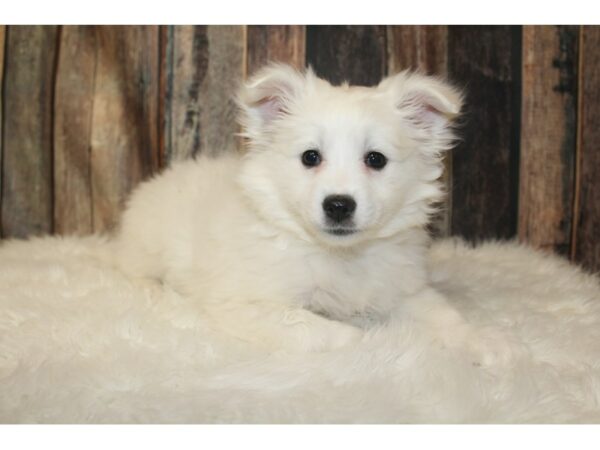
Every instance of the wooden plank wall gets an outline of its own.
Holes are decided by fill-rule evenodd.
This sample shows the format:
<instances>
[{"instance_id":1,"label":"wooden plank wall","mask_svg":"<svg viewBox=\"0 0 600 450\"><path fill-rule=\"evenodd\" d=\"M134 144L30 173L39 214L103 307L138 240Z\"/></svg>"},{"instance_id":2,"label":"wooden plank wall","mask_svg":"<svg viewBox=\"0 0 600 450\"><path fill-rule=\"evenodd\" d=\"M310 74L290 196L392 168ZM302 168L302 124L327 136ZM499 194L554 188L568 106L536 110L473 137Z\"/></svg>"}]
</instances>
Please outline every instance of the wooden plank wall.
<instances>
[{"instance_id":1,"label":"wooden plank wall","mask_svg":"<svg viewBox=\"0 0 600 450\"><path fill-rule=\"evenodd\" d=\"M600 26L102 26L0 26L0 236L17 238L40 233L81 234L111 230L128 195L137 184L176 160L204 153L214 155L240 148L232 96L238 83L268 61L283 61L300 68L309 63L318 74L336 83L376 84L383 76L409 67L446 77L466 91L466 104L459 128L461 139L455 151L446 156L444 182L449 193L432 227L436 236L459 235L475 241L487 238L518 238L544 249L560 253L593 270L600 270L600 180L595 176L600 163L596 142L600 142Z\"/></svg>"},{"instance_id":2,"label":"wooden plank wall","mask_svg":"<svg viewBox=\"0 0 600 450\"><path fill-rule=\"evenodd\" d=\"M112 227L127 195L135 185L159 169L157 116L159 95L158 64L158 27L100 27L66 26L61 28L54 97L54 227L58 233L87 233Z\"/></svg>"},{"instance_id":3,"label":"wooden plank wall","mask_svg":"<svg viewBox=\"0 0 600 450\"><path fill-rule=\"evenodd\" d=\"M3 172L2 168L3 152L2 154L3 148L3 109L4 103L3 99L4 85L3 81L4 73L4 59L6 36L6 26L0 24L0 238L2 235L1 231L2 217L2 200Z\"/></svg>"},{"instance_id":4,"label":"wooden plank wall","mask_svg":"<svg viewBox=\"0 0 600 450\"><path fill-rule=\"evenodd\" d=\"M523 88L522 115L519 198L519 237L538 247L556 251L565 255L569 254L572 234L574 190L574 169L577 140L577 85L579 28L574 26L540 27L526 25L523 29Z\"/></svg>"},{"instance_id":5,"label":"wooden plank wall","mask_svg":"<svg viewBox=\"0 0 600 450\"><path fill-rule=\"evenodd\" d=\"M3 100L2 183L2 209L1 222L3 235L22 237L32 234L49 233L53 232L52 139L52 98L53 94L55 57L57 52L57 26L40 27L12 26L6 30L4 61Z\"/></svg>"},{"instance_id":6,"label":"wooden plank wall","mask_svg":"<svg viewBox=\"0 0 600 450\"><path fill-rule=\"evenodd\" d=\"M516 63L518 59L520 27L500 26L493 27L473 26L450 27L448 35L448 50L449 76L466 89L466 102L460 133L462 138L452 155L453 187L452 220L452 232L476 240L496 237L507 238L514 236L517 222L516 213L517 169L514 164L518 149L514 137L518 136L519 120L519 93L517 89L520 66Z\"/></svg>"},{"instance_id":7,"label":"wooden plank wall","mask_svg":"<svg viewBox=\"0 0 600 450\"><path fill-rule=\"evenodd\" d=\"M584 266L600 271L600 247L599 243L600 229L600 179L598 175L600 164L600 26L585 26L580 29L579 37L581 48L579 62L578 142L577 165L575 187L574 226L571 250L572 259L581 262Z\"/></svg>"},{"instance_id":8,"label":"wooden plank wall","mask_svg":"<svg viewBox=\"0 0 600 450\"><path fill-rule=\"evenodd\" d=\"M164 58L163 64L164 90L163 94L165 121L163 129L165 137L163 152L164 156L164 163L203 153L212 154L235 149L238 145L235 134L238 130L236 119L236 109L232 96L245 73L245 26L168 26L163 34Z\"/></svg>"}]
</instances>

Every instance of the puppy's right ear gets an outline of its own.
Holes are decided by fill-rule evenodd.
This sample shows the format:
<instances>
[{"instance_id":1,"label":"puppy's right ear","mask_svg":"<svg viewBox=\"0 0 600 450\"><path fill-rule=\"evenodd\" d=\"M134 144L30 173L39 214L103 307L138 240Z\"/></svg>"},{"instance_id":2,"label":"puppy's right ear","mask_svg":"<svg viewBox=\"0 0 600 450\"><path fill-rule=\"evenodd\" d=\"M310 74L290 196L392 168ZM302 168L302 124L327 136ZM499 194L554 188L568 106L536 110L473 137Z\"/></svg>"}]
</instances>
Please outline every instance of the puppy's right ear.
<instances>
[{"instance_id":1,"label":"puppy's right ear","mask_svg":"<svg viewBox=\"0 0 600 450\"><path fill-rule=\"evenodd\" d=\"M305 84L305 76L290 66L282 64L271 64L260 70L243 85L237 95L237 102L242 112L241 123L244 129L242 135L251 138L257 137L261 133L271 124L279 118L289 114L294 101L301 94Z\"/></svg>"}]
</instances>

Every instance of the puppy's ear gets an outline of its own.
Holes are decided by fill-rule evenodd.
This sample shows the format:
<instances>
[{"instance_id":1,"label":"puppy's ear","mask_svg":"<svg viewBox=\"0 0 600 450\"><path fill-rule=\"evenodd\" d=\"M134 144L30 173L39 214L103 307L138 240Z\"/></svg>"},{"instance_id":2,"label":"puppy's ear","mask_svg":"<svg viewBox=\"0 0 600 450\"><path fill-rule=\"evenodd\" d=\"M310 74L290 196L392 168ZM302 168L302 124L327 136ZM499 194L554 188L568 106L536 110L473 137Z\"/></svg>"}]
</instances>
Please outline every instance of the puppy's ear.
<instances>
[{"instance_id":1,"label":"puppy's ear","mask_svg":"<svg viewBox=\"0 0 600 450\"><path fill-rule=\"evenodd\" d=\"M378 88L390 96L396 109L404 119L417 130L422 138L431 138L442 137L448 129L451 121L459 115L463 101L461 93L457 89L435 77L425 76L418 73L412 73L405 71L382 81Z\"/></svg>"},{"instance_id":2,"label":"puppy's ear","mask_svg":"<svg viewBox=\"0 0 600 450\"><path fill-rule=\"evenodd\" d=\"M245 83L238 92L237 101L242 113L241 118L241 123L244 128L243 136L254 137L266 127L279 118L289 113L295 99L300 96L304 88L306 80L305 76L290 66L281 64L271 64L260 70Z\"/></svg>"}]
</instances>

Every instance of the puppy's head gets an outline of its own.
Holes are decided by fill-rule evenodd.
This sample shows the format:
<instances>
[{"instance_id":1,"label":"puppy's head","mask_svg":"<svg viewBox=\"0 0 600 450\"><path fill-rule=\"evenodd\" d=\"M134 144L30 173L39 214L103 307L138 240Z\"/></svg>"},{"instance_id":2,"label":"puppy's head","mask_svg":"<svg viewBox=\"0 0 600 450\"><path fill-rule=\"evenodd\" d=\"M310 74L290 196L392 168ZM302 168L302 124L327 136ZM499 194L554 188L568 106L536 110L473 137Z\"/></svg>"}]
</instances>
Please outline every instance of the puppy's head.
<instances>
[{"instance_id":1,"label":"puppy's head","mask_svg":"<svg viewBox=\"0 0 600 450\"><path fill-rule=\"evenodd\" d=\"M425 226L433 203L439 200L442 194L438 179L442 172L441 154L454 143L450 120L459 114L462 98L456 90L438 79L414 73L405 72L386 78L376 87L333 86L318 77L309 69L304 74L284 65L271 65L258 72L241 90L238 96L243 134L247 138L248 146L240 182L257 209L267 220L310 239L336 246L348 246L366 240L390 237L411 228Z\"/></svg>"}]
</instances>

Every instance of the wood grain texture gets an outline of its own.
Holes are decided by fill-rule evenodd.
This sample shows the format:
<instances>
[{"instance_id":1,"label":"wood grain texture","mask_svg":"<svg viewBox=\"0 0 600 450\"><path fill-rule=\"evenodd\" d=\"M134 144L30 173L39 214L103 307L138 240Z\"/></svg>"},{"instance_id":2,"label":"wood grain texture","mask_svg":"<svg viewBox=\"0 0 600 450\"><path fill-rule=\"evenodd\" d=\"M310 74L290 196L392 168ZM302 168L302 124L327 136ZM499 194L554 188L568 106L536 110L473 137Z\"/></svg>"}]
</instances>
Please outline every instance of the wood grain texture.
<instances>
[{"instance_id":1,"label":"wood grain texture","mask_svg":"<svg viewBox=\"0 0 600 450\"><path fill-rule=\"evenodd\" d=\"M159 164L158 118L159 72L159 26L95 26L97 53L91 124L91 181L93 230L98 231L108 230L115 224L125 199L133 187L156 171Z\"/></svg>"},{"instance_id":2,"label":"wood grain texture","mask_svg":"<svg viewBox=\"0 0 600 450\"><path fill-rule=\"evenodd\" d=\"M61 234L85 234L93 232L90 146L97 56L96 30L90 26L64 26L61 31L59 56L57 67L54 110L54 216L55 232Z\"/></svg>"},{"instance_id":3,"label":"wood grain texture","mask_svg":"<svg viewBox=\"0 0 600 450\"><path fill-rule=\"evenodd\" d=\"M386 30L385 26L308 26L306 30L306 49L307 61L313 68L318 76L325 78L335 85L347 81L351 84L369 86L377 84L386 73L387 67Z\"/></svg>"},{"instance_id":4,"label":"wood grain texture","mask_svg":"<svg viewBox=\"0 0 600 450\"><path fill-rule=\"evenodd\" d=\"M406 26L387 26L388 67L391 74L407 69L419 70L426 74L446 77L447 73L447 26L420 26L408 25Z\"/></svg>"},{"instance_id":5,"label":"wood grain texture","mask_svg":"<svg viewBox=\"0 0 600 450\"><path fill-rule=\"evenodd\" d=\"M6 41L4 93L4 124L2 194L2 232L4 237L22 237L52 232L53 199L52 184L52 98L57 35L57 26L9 26L7 32Z\"/></svg>"},{"instance_id":6,"label":"wood grain texture","mask_svg":"<svg viewBox=\"0 0 600 450\"><path fill-rule=\"evenodd\" d=\"M448 47L449 75L451 79L466 88L466 102L464 119L458 131L462 139L453 153L452 169L453 173L452 233L476 240L484 238L509 238L516 234L518 174L518 149L520 86L520 27L500 26L450 26L448 30Z\"/></svg>"},{"instance_id":7,"label":"wood grain texture","mask_svg":"<svg viewBox=\"0 0 600 450\"><path fill-rule=\"evenodd\" d=\"M579 134L577 174L576 178L577 200L575 204L575 216L572 257L589 269L596 271L600 270L600 246L598 237L600 236L600 181L598 174L600 167L600 152L598 148L600 141L600 54L598 50L600 46L600 26L584 26L581 31L580 38L581 56L580 71Z\"/></svg>"},{"instance_id":8,"label":"wood grain texture","mask_svg":"<svg viewBox=\"0 0 600 450\"><path fill-rule=\"evenodd\" d=\"M233 98L245 72L245 26L174 26L167 30L165 42L167 59L165 66L166 91L164 108L165 158L166 163L196 155L200 153L214 155L238 150L239 140L235 135L239 130L236 119L237 109Z\"/></svg>"},{"instance_id":9,"label":"wood grain texture","mask_svg":"<svg viewBox=\"0 0 600 450\"><path fill-rule=\"evenodd\" d=\"M299 69L304 68L306 59L305 47L306 41L306 27L297 25L288 26L278 25L247 26L247 73L252 74L262 66L270 62L280 62L292 65Z\"/></svg>"},{"instance_id":10,"label":"wood grain texture","mask_svg":"<svg viewBox=\"0 0 600 450\"><path fill-rule=\"evenodd\" d=\"M213 155L238 149L236 109L232 99L240 79L270 60L286 61L301 68L307 60L318 74L336 83L346 80L354 84L375 85L385 74L409 67L444 76L467 92L466 112L457 130L463 140L447 161L452 164L451 197L433 226L436 235L456 234L475 239L519 236L539 247L567 254L590 269L600 270L600 183L596 174L600 165L596 144L600 141L600 61L600 28L595 26L524 27L521 37L521 27L365 26L182 26L37 27L0 25L0 179L0 236L23 236L48 232L79 233L109 230L117 219L125 198L134 186L168 162L202 153Z\"/></svg>"},{"instance_id":11,"label":"wood grain texture","mask_svg":"<svg viewBox=\"0 0 600 450\"><path fill-rule=\"evenodd\" d=\"M208 74L208 39L206 26L168 26L164 35L165 59L164 71L166 75L165 79L164 114L165 119L164 132L166 137L165 150L165 162L181 159L199 154L201 150L201 139L202 133L200 111L202 107L201 86Z\"/></svg>"},{"instance_id":12,"label":"wood grain texture","mask_svg":"<svg viewBox=\"0 0 600 450\"><path fill-rule=\"evenodd\" d=\"M567 255L570 251L576 133L578 26L525 26L523 30L522 120L521 131L520 176L518 233L520 240L528 242L538 248L546 249Z\"/></svg>"},{"instance_id":13,"label":"wood grain texture","mask_svg":"<svg viewBox=\"0 0 600 450\"><path fill-rule=\"evenodd\" d=\"M408 69L418 70L424 74L447 77L447 58L448 54L447 41L447 35L448 31L446 26L387 26L388 73L392 74ZM432 217L430 228L433 236L450 236L451 230L452 196L447 194L439 206L439 212ZM444 172L441 179L446 192L450 192L452 185L452 158L450 152L444 158Z\"/></svg>"},{"instance_id":14,"label":"wood grain texture","mask_svg":"<svg viewBox=\"0 0 600 450\"><path fill-rule=\"evenodd\" d=\"M3 89L4 61L5 42L6 32L6 26L0 24L0 238L2 235L2 222L1 218L2 212L2 163L3 140L3 95L4 87Z\"/></svg>"}]
</instances>

